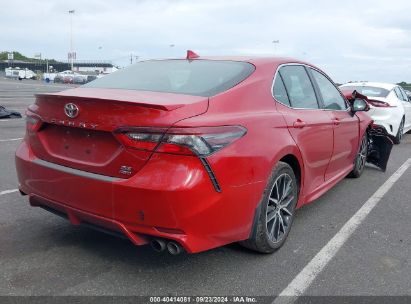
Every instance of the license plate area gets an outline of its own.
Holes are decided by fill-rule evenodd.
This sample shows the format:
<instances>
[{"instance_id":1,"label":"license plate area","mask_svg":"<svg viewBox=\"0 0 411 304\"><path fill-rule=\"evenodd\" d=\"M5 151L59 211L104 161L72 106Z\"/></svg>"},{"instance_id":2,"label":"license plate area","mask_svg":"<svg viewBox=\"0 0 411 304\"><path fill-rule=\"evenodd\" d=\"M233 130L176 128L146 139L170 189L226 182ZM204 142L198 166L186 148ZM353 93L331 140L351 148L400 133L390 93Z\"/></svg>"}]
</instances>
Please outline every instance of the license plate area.
<instances>
[{"instance_id":1,"label":"license plate area","mask_svg":"<svg viewBox=\"0 0 411 304\"><path fill-rule=\"evenodd\" d=\"M38 135L44 147L50 155L72 161L87 163L92 163L98 165L103 165L105 164L115 157L120 147L120 145L113 135L109 132L87 129L48 124Z\"/></svg>"}]
</instances>

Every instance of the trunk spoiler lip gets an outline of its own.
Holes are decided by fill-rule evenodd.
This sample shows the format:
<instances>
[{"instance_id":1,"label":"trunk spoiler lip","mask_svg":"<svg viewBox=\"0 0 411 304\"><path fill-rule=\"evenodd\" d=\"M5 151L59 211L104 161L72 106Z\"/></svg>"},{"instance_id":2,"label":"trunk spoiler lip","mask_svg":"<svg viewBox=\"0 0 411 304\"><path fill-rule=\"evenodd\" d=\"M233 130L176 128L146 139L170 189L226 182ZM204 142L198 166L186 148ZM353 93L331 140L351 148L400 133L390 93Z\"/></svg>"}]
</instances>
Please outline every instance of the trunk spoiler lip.
<instances>
[{"instance_id":1,"label":"trunk spoiler lip","mask_svg":"<svg viewBox=\"0 0 411 304\"><path fill-rule=\"evenodd\" d=\"M99 101L114 101L122 103L132 103L138 106L150 108L167 111L171 111L189 105L204 101L208 101L208 97L202 96L187 95L171 93L146 91L115 89L103 89L77 88L75 89L70 89L65 91L52 93L41 93L35 94L35 98L69 98L74 100L72 101L84 99Z\"/></svg>"}]
</instances>

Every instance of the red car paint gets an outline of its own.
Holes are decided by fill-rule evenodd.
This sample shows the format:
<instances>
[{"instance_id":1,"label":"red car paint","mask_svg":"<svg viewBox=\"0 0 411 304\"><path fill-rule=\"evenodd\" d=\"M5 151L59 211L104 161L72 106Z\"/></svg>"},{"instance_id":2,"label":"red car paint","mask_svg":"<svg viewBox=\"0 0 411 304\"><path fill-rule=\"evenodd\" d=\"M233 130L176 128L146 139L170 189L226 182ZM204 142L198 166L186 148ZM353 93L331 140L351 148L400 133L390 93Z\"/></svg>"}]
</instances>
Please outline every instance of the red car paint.
<instances>
[{"instance_id":1,"label":"red car paint","mask_svg":"<svg viewBox=\"0 0 411 304\"><path fill-rule=\"evenodd\" d=\"M209 58L205 60L229 60L249 62L255 66L255 70L250 76L234 87L211 97L192 96L180 94L112 89L77 88L58 93L37 95L35 104L28 108L29 123L26 135L16 152L16 165L21 192L29 195L31 205L40 206L68 217L72 224L88 223L124 234L136 245L141 245L156 237L177 241L191 254L248 238L252 229L254 215L271 171L280 160L292 163L300 182L298 207L315 200L351 172L360 140L372 122L369 116L360 112L354 115L347 111L304 110L292 109L277 102L272 95L273 78L279 66L288 63L311 65L290 59L274 58ZM240 126L246 129L246 134L229 145L206 158L222 191L217 190L200 158L196 156L134 149L126 145L117 132L119 128L150 127L167 129L171 127L185 128L212 127L217 126ZM68 118L62 109L68 102L78 105L80 113L76 118ZM133 168L125 173L118 169L123 166ZM192 55L190 60L203 60Z\"/></svg>"}]
</instances>

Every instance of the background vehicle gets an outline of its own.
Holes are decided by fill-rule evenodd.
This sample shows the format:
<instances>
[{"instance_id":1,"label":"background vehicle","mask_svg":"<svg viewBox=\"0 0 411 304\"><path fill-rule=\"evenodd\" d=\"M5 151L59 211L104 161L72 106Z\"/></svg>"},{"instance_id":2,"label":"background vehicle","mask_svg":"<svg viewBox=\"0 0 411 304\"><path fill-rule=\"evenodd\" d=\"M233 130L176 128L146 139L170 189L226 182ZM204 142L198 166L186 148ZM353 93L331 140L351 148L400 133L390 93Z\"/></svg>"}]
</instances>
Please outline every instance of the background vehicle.
<instances>
[{"instance_id":1,"label":"background vehicle","mask_svg":"<svg viewBox=\"0 0 411 304\"><path fill-rule=\"evenodd\" d=\"M63 83L64 79L64 76L60 75L61 74L56 74L53 79L53 82L56 83Z\"/></svg>"},{"instance_id":2,"label":"background vehicle","mask_svg":"<svg viewBox=\"0 0 411 304\"><path fill-rule=\"evenodd\" d=\"M368 113L374 120L376 124L382 125L386 128L387 132L395 137L395 143L399 144L404 133L411 130L411 103L403 89L399 86L394 84L367 82L357 82L353 83L348 83L340 86L340 90L351 91L355 90L358 92L368 97L368 101L371 109Z\"/></svg>"},{"instance_id":3,"label":"background vehicle","mask_svg":"<svg viewBox=\"0 0 411 304\"><path fill-rule=\"evenodd\" d=\"M74 77L76 76L72 75L66 75L64 76L63 77L63 83L69 84L73 84L74 82Z\"/></svg>"},{"instance_id":4,"label":"background vehicle","mask_svg":"<svg viewBox=\"0 0 411 304\"><path fill-rule=\"evenodd\" d=\"M83 84L87 83L87 77L89 76L85 75L76 75L75 77L74 75L73 82L75 84Z\"/></svg>"},{"instance_id":5,"label":"background vehicle","mask_svg":"<svg viewBox=\"0 0 411 304\"><path fill-rule=\"evenodd\" d=\"M373 146L373 159L367 159L384 169L393 143L379 132L376 136L371 132L371 118L366 114L367 104L364 100L353 98L351 105L325 74L314 66L294 60L274 58L199 58L196 54L188 52L187 60L158 60L142 62L74 89L58 93L36 95L36 104L28 109L27 135L16 151L16 164L21 192L29 195L31 204L67 217L74 225L82 223L127 236L136 246L149 243L158 251L167 250L174 255L184 250L194 253L242 240L245 246L261 252L273 252L285 242L294 219L295 209L316 199L349 174L356 178L363 172L370 146L369 141L381 143L384 150L379 151L378 145Z\"/></svg>"},{"instance_id":6,"label":"background vehicle","mask_svg":"<svg viewBox=\"0 0 411 304\"><path fill-rule=\"evenodd\" d=\"M17 67L15 68L5 68L5 75L7 78L24 79L36 79L37 75L37 74L33 72L33 71L26 68L27 69L21 69Z\"/></svg>"}]
</instances>

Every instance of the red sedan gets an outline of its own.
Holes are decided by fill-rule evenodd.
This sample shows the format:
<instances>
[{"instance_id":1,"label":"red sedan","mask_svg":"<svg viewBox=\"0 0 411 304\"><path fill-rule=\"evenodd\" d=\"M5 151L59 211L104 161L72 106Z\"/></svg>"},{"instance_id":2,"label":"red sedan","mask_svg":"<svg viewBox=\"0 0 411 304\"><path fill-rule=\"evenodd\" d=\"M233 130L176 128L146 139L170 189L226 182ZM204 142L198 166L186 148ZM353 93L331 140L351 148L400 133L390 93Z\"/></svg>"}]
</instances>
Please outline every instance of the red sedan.
<instances>
[{"instance_id":1,"label":"red sedan","mask_svg":"<svg viewBox=\"0 0 411 304\"><path fill-rule=\"evenodd\" d=\"M316 199L348 175L359 178L367 160L385 169L392 144L363 111L367 110L367 102L354 95L343 96L326 74L312 65L295 60L279 58L200 58L190 51L186 59L144 61L80 87L58 93L38 94L35 103L27 109L27 134L16 152L16 163L21 193L29 196L30 203L67 218L73 225L83 224L93 228L127 237L136 245L151 244L156 251L168 250L172 255L185 251L195 253L239 241L245 246L264 253L273 252L284 243L292 225L296 209Z\"/></svg>"}]
</instances>

